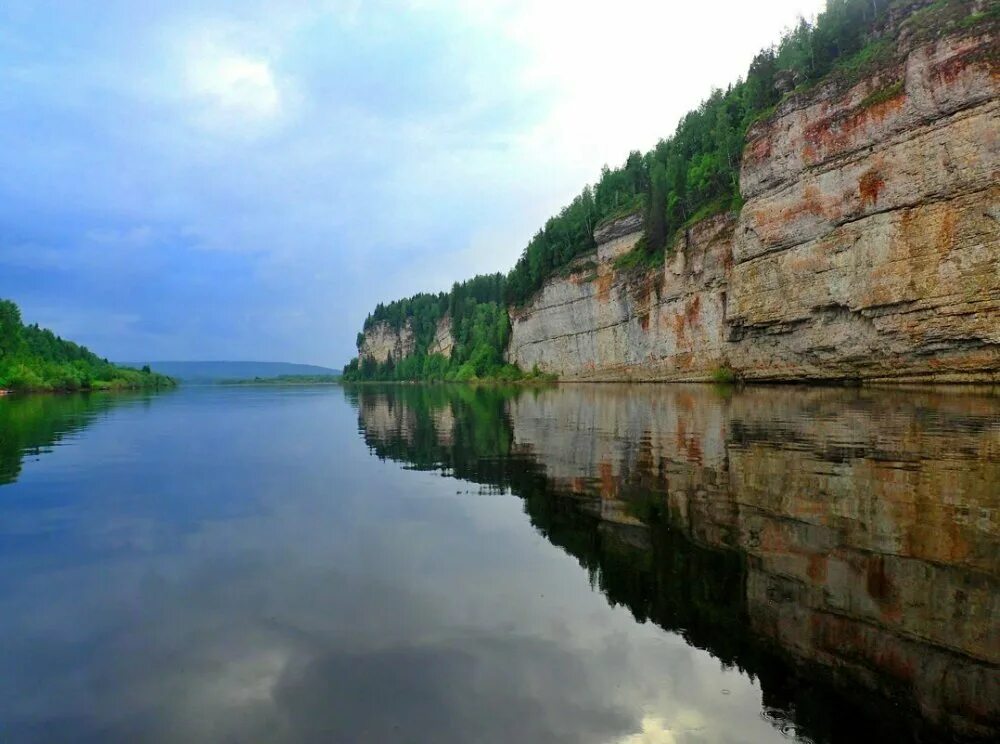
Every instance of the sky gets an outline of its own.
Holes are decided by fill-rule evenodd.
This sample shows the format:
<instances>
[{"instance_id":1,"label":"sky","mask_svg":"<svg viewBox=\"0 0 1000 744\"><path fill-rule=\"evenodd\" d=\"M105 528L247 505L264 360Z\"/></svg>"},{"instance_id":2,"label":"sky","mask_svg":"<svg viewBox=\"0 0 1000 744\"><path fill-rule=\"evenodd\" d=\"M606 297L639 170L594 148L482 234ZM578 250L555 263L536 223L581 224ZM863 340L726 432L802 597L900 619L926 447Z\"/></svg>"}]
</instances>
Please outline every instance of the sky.
<instances>
[{"instance_id":1,"label":"sky","mask_svg":"<svg viewBox=\"0 0 1000 744\"><path fill-rule=\"evenodd\" d=\"M23 316L114 360L272 360L340 366L354 355L355 335L373 305L422 291L440 291L477 273L508 271L533 233L608 165L620 165L630 150L651 148L715 87L724 87L744 74L753 56L801 17L814 18L823 0L592 3L537 0L264 1L248 0L55 2L7 0L0 7L0 296L19 303Z\"/></svg>"}]
</instances>

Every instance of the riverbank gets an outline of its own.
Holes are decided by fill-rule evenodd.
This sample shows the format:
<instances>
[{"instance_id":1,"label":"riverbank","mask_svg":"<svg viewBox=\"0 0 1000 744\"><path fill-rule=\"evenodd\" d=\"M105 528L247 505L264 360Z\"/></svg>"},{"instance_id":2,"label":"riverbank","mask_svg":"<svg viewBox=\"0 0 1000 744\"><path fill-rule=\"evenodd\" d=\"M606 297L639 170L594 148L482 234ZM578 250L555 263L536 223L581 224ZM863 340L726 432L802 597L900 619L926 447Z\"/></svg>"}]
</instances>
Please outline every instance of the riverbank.
<instances>
[{"instance_id":1,"label":"riverbank","mask_svg":"<svg viewBox=\"0 0 1000 744\"><path fill-rule=\"evenodd\" d=\"M132 393L162 391L175 389L178 385L172 378L166 378L170 382L153 385L121 385L115 384L95 385L84 387L25 387L14 389L0 389L0 397L15 397L49 395L68 395L82 393Z\"/></svg>"}]
</instances>

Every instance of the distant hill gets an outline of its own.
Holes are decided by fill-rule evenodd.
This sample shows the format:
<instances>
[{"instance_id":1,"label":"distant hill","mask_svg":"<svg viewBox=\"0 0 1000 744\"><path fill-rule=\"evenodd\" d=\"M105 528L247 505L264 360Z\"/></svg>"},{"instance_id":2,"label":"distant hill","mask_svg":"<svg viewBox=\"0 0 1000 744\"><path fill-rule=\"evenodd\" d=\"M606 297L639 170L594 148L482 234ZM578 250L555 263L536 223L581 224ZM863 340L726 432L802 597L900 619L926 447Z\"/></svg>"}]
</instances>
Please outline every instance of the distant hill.
<instances>
[{"instance_id":1,"label":"distant hill","mask_svg":"<svg viewBox=\"0 0 1000 744\"><path fill-rule=\"evenodd\" d=\"M211 383L226 380L241 380L259 378L341 375L341 370L314 365L273 362L231 361L154 361L152 362L122 362L122 366L140 368L146 363L155 371L185 382L198 382Z\"/></svg>"}]
</instances>

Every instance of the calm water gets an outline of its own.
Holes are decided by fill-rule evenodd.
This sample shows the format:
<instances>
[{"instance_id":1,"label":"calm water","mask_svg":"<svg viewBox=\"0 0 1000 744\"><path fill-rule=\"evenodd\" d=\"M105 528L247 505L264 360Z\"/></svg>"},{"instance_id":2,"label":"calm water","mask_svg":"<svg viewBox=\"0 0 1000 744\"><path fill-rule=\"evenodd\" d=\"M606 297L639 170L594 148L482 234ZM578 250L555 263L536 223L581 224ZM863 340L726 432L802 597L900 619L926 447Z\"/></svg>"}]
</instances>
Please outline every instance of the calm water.
<instances>
[{"instance_id":1,"label":"calm water","mask_svg":"<svg viewBox=\"0 0 1000 744\"><path fill-rule=\"evenodd\" d=\"M983 392L756 389L726 394L708 386L566 386L518 393L459 387L268 389L191 388L153 397L38 397L0 401L0 742L610 742L618 744L803 741L937 741L997 735L1000 724L1000 397Z\"/></svg>"}]
</instances>

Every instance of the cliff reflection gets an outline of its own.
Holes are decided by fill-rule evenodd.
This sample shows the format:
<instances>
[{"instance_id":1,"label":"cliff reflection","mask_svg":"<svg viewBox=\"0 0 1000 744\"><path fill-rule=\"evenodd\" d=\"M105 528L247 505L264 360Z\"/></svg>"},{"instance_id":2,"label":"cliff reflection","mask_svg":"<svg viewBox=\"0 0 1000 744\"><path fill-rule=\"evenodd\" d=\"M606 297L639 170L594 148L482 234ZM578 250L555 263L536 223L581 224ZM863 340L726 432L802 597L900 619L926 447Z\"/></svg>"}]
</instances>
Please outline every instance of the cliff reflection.
<instances>
[{"instance_id":1,"label":"cliff reflection","mask_svg":"<svg viewBox=\"0 0 1000 744\"><path fill-rule=\"evenodd\" d=\"M627 606L638 621L650 620L761 680L766 714L777 725L818 741L990 738L1000 729L1000 399L985 393L785 388L747 390L726 394L701 386L567 386L549 390L510 391L456 387L407 387L347 389L358 409L361 432L375 453L421 469L436 469L521 496L532 523L553 543L575 556L610 602Z\"/></svg>"}]
</instances>

